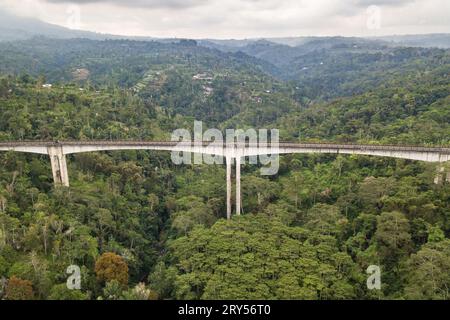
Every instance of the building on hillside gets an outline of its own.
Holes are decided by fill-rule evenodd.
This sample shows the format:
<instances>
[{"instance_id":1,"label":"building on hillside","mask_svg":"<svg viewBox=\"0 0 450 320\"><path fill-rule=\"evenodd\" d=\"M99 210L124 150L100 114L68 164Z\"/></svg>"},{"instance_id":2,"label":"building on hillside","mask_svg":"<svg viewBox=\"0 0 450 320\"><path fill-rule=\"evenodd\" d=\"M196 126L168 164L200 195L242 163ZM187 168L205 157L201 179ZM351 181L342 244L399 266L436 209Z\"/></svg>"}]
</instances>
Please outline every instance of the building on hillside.
<instances>
[{"instance_id":1,"label":"building on hillside","mask_svg":"<svg viewBox=\"0 0 450 320\"><path fill-rule=\"evenodd\" d=\"M203 80L212 81L213 79L213 77L205 73L201 73L197 74L192 77L194 81L195 80Z\"/></svg>"}]
</instances>

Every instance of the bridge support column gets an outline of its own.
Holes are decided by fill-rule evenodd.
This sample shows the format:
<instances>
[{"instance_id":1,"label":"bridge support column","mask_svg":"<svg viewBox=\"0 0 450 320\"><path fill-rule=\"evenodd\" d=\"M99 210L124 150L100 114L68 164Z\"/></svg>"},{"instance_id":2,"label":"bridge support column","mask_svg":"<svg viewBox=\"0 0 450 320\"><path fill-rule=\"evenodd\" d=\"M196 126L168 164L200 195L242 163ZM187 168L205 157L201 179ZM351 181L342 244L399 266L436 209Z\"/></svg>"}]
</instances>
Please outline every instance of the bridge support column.
<instances>
[{"instance_id":1,"label":"bridge support column","mask_svg":"<svg viewBox=\"0 0 450 320\"><path fill-rule=\"evenodd\" d=\"M48 147L48 154L50 158L53 177L55 186L62 186L69 187L69 181L67 165L66 158L65 154L63 152L62 147L55 147L51 146L53 147Z\"/></svg>"},{"instance_id":2,"label":"bridge support column","mask_svg":"<svg viewBox=\"0 0 450 320\"><path fill-rule=\"evenodd\" d=\"M437 172L434 181L435 184L442 184L446 182L450 182L450 171L448 165L447 167L443 165L439 165L437 169ZM447 169L447 173L446 171Z\"/></svg>"},{"instance_id":3,"label":"bridge support column","mask_svg":"<svg viewBox=\"0 0 450 320\"><path fill-rule=\"evenodd\" d=\"M227 219L230 220L231 218L231 166L232 158L227 156L226 159L226 169L227 189Z\"/></svg>"},{"instance_id":4,"label":"bridge support column","mask_svg":"<svg viewBox=\"0 0 450 320\"><path fill-rule=\"evenodd\" d=\"M236 156L236 213L238 216L241 215L241 159L239 155L237 158Z\"/></svg>"}]
</instances>

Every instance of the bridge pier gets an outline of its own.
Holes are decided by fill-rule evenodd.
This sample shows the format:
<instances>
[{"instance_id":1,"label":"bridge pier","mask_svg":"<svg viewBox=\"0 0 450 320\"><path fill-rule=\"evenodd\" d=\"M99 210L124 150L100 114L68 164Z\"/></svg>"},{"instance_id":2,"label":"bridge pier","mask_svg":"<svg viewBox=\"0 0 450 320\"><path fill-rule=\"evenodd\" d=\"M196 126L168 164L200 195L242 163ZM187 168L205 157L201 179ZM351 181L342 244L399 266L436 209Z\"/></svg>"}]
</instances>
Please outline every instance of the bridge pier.
<instances>
[{"instance_id":1,"label":"bridge pier","mask_svg":"<svg viewBox=\"0 0 450 320\"><path fill-rule=\"evenodd\" d=\"M228 156L226 158L226 170L227 190L227 198L226 203L227 201L227 219L230 220L231 218L231 166L232 158Z\"/></svg>"},{"instance_id":2,"label":"bridge pier","mask_svg":"<svg viewBox=\"0 0 450 320\"><path fill-rule=\"evenodd\" d=\"M232 205L231 201L232 195L232 180L231 182L232 164L234 158L236 162L236 192L235 196L236 204L236 213L238 216L241 215L241 159L239 155L235 158L230 156L226 156L226 169L227 191L227 198L226 202L227 210L227 219L230 220L232 212Z\"/></svg>"},{"instance_id":3,"label":"bridge pier","mask_svg":"<svg viewBox=\"0 0 450 320\"><path fill-rule=\"evenodd\" d=\"M236 214L239 216L241 213L241 160L240 156L237 156L236 159Z\"/></svg>"},{"instance_id":4,"label":"bridge pier","mask_svg":"<svg viewBox=\"0 0 450 320\"><path fill-rule=\"evenodd\" d=\"M55 186L62 186L69 187L69 179L67 166L66 157L63 152L62 147L58 146L49 146L47 149L50 158L53 177Z\"/></svg>"},{"instance_id":5,"label":"bridge pier","mask_svg":"<svg viewBox=\"0 0 450 320\"><path fill-rule=\"evenodd\" d=\"M446 182L450 182L450 170L446 172L446 167L441 165L437 167L437 171L435 176L434 183L437 185L442 184Z\"/></svg>"}]
</instances>

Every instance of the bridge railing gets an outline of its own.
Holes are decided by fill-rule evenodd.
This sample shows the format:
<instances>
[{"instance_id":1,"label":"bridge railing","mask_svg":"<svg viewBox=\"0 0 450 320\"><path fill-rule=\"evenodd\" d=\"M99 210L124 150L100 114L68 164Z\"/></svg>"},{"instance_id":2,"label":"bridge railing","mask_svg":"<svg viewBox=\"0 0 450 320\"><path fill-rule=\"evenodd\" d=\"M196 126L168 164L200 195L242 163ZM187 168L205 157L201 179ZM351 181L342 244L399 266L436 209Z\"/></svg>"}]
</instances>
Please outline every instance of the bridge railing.
<instances>
[{"instance_id":1,"label":"bridge railing","mask_svg":"<svg viewBox=\"0 0 450 320\"><path fill-rule=\"evenodd\" d=\"M191 142L161 141L127 140L93 140L77 141L73 140L61 141L40 141L36 140L28 141L14 141L0 142L0 147L5 147L9 148L29 146L44 146L48 147L55 146L132 146L151 146L172 147L177 145L182 146L202 146L206 147L211 145L220 147L221 145L226 148L246 148L255 147L259 148L264 147L271 148L271 144L265 144L245 142L223 143L219 143L211 141ZM316 143L284 142L279 142L276 147L281 148L296 149L300 148L317 149L345 149L356 150L405 151L428 152L437 152L450 154L450 147L437 147L410 145L399 145L389 144L385 145L346 143L332 143L328 142Z\"/></svg>"}]
</instances>

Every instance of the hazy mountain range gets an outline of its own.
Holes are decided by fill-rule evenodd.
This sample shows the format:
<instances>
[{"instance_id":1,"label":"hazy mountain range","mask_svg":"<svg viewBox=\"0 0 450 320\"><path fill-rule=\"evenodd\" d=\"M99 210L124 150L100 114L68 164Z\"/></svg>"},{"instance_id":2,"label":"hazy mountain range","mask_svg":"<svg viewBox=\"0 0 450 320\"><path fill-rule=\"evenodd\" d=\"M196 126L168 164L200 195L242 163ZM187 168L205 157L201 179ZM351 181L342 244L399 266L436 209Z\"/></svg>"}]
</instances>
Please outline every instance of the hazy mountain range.
<instances>
[{"instance_id":1,"label":"hazy mountain range","mask_svg":"<svg viewBox=\"0 0 450 320\"><path fill-rule=\"evenodd\" d=\"M152 40L156 41L169 42L175 39L167 39L148 37L133 37L105 34L87 31L75 30L44 22L34 18L18 17L0 10L0 41L26 40L38 36L43 36L51 38L69 39L72 38L84 38L96 40L112 39ZM295 47L306 44L310 44L317 40L335 39L341 37L287 37L283 38L265 38L236 40L232 39L228 40L204 39L199 41L199 44L227 51L237 51L241 48L257 42L265 41L269 43ZM428 34L424 35L397 35L367 38L374 41L382 41L394 45L424 47L429 47L450 48L450 34ZM353 41L361 41L357 38L347 38Z\"/></svg>"}]
</instances>

